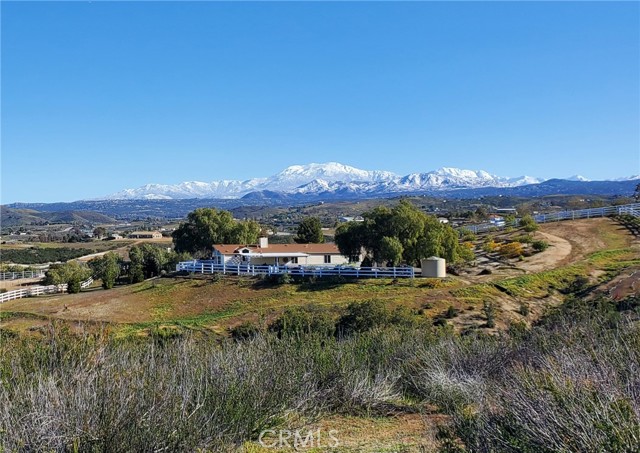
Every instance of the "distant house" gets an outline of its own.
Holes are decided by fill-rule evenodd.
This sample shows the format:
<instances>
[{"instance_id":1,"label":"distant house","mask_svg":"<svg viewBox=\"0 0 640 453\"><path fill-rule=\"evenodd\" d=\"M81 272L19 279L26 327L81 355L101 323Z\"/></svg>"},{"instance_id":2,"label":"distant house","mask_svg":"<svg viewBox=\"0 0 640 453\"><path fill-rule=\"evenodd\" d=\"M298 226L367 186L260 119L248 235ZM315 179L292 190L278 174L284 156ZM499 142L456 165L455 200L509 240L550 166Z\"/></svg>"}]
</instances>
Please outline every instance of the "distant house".
<instances>
[{"instance_id":1,"label":"distant house","mask_svg":"<svg viewBox=\"0 0 640 453\"><path fill-rule=\"evenodd\" d=\"M123 239L123 236L114 233L114 234L109 235L107 239L112 240L118 240Z\"/></svg>"},{"instance_id":2,"label":"distant house","mask_svg":"<svg viewBox=\"0 0 640 453\"><path fill-rule=\"evenodd\" d=\"M129 233L128 238L131 239L155 239L162 238L162 234L160 232L156 231L141 231L137 232Z\"/></svg>"},{"instance_id":3,"label":"distant house","mask_svg":"<svg viewBox=\"0 0 640 453\"><path fill-rule=\"evenodd\" d=\"M504 227L505 225L505 219L501 216L493 214L489 215L489 222L494 225L498 227Z\"/></svg>"},{"instance_id":4,"label":"distant house","mask_svg":"<svg viewBox=\"0 0 640 453\"><path fill-rule=\"evenodd\" d=\"M253 245L231 244L217 244L213 246L213 254L212 259L218 264L236 265L241 264L290 266L303 265L337 265L348 264L348 258L342 255L335 244L269 244L268 238L260 238L259 244Z\"/></svg>"}]
</instances>

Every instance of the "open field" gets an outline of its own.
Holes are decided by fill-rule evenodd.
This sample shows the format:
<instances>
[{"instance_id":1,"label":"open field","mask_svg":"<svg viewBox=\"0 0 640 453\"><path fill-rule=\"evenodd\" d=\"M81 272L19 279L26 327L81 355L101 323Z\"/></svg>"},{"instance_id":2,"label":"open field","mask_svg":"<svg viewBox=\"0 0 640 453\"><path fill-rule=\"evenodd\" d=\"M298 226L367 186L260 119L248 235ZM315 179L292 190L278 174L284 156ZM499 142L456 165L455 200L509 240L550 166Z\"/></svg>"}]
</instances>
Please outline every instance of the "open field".
<instances>
[{"instance_id":1,"label":"open field","mask_svg":"<svg viewBox=\"0 0 640 453\"><path fill-rule=\"evenodd\" d=\"M404 306L426 318L439 318L451 306L456 312L455 316L446 320L457 329L464 330L484 325L482 309L485 302L495 303L498 314L496 328L500 329L515 321L532 322L550 306L558 305L564 298L563 294L578 276L585 277L592 284L600 284L626 268L640 264L638 244L625 228L608 219L593 219L545 225L534 235L545 239L551 244L547 250L514 264L496 266L490 275L479 275L477 271L442 280L422 279L393 281L389 279L357 280L348 282L322 281L280 285L243 277L228 277L217 279L210 276L163 278L105 291L97 288L74 295L56 295L10 301L0 307L5 316L1 328L20 330L30 323L43 325L49 318L75 322L106 322L125 333L138 332L158 324L221 333L245 320L266 325L287 307L313 304L333 308L337 312L353 301L379 299L393 306ZM527 315L521 314L523 305L527 305ZM23 314L30 317L25 324Z\"/></svg>"}]
</instances>

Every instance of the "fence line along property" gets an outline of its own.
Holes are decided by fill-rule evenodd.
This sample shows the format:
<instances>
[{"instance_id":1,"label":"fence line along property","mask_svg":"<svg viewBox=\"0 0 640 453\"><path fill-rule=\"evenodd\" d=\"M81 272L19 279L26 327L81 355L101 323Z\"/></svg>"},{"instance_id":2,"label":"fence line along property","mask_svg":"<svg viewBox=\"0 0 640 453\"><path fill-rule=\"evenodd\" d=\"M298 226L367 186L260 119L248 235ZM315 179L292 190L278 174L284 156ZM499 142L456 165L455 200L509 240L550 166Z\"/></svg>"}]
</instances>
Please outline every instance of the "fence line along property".
<instances>
[{"instance_id":1,"label":"fence line along property","mask_svg":"<svg viewBox=\"0 0 640 453\"><path fill-rule=\"evenodd\" d=\"M534 220L538 223L545 223L561 221L605 217L627 214L632 215L636 217L640 217L640 203L634 203L617 206L610 206L577 210L568 210L545 214L537 214L533 216ZM498 225L491 223L484 223L473 225L463 225L462 228L466 228L475 233L479 233L499 229L504 229L508 225ZM521 219L516 219L516 227L519 223Z\"/></svg>"},{"instance_id":2,"label":"fence line along property","mask_svg":"<svg viewBox=\"0 0 640 453\"><path fill-rule=\"evenodd\" d=\"M45 276L45 270L39 270L37 271L10 272L0 273L0 281L12 280L25 279L37 278L41 278Z\"/></svg>"},{"instance_id":3,"label":"fence line along property","mask_svg":"<svg viewBox=\"0 0 640 453\"><path fill-rule=\"evenodd\" d=\"M6 301L18 299L26 297L30 297L49 294L62 293L66 292L68 285L66 284L61 284L59 285L35 286L23 289L15 290L0 294L0 303L6 302ZM89 279L81 283L81 288L85 288L89 286L93 283L93 278L89 278Z\"/></svg>"},{"instance_id":4,"label":"fence line along property","mask_svg":"<svg viewBox=\"0 0 640 453\"><path fill-rule=\"evenodd\" d=\"M337 267L309 266L279 266L240 264L229 265L223 264L218 264L211 260L195 260L177 263L176 270L196 273L209 274L217 273L237 275L277 275L286 274L304 277L311 276L315 277L336 276L355 278L414 278L415 274L413 267L385 267L377 268Z\"/></svg>"}]
</instances>

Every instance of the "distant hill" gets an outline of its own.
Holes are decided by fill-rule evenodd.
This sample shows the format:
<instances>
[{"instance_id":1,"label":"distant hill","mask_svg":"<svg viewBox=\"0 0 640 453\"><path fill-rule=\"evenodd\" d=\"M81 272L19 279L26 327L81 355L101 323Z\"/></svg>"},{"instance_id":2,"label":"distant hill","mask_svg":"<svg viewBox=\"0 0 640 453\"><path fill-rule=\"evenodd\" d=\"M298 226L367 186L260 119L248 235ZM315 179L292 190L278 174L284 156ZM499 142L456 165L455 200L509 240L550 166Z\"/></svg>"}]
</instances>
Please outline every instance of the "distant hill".
<instances>
[{"instance_id":1,"label":"distant hill","mask_svg":"<svg viewBox=\"0 0 640 453\"><path fill-rule=\"evenodd\" d=\"M89 211L75 211L67 210L63 211L45 212L32 209L11 208L3 205L0 209L0 216L2 219L2 226L7 227L29 225L60 224L71 224L75 223L84 224L108 224L117 222L114 218L97 212Z\"/></svg>"}]
</instances>

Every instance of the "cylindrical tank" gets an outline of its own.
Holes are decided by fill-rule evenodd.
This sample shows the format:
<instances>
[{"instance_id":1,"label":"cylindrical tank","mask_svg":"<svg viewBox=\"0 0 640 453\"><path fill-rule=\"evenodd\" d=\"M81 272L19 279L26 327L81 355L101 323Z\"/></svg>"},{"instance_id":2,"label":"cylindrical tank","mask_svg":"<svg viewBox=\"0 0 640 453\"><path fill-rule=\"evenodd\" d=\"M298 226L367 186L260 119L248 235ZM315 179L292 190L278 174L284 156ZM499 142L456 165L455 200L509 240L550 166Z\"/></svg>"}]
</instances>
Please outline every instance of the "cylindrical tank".
<instances>
[{"instance_id":1,"label":"cylindrical tank","mask_svg":"<svg viewBox=\"0 0 640 453\"><path fill-rule=\"evenodd\" d=\"M421 260L421 267L422 273L420 274L424 277L435 278L446 278L446 260L443 258L433 256L428 258Z\"/></svg>"}]
</instances>

